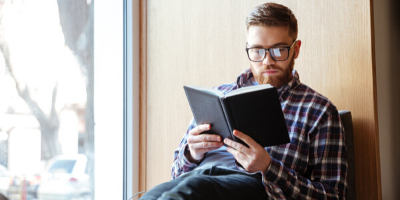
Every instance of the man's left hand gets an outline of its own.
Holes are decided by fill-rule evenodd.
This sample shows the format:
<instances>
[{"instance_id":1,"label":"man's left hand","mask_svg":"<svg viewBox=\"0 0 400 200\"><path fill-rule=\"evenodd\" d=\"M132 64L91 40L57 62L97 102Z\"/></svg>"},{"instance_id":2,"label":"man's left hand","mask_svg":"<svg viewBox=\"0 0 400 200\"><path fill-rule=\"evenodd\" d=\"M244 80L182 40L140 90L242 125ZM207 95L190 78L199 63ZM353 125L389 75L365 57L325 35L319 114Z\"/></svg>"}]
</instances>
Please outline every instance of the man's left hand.
<instances>
[{"instance_id":1,"label":"man's left hand","mask_svg":"<svg viewBox=\"0 0 400 200\"><path fill-rule=\"evenodd\" d=\"M235 136L239 138L249 146L249 148L237 142L231 140L227 138L223 141L227 146L228 144L227 151L232 154L239 163L243 166L246 171L251 173L260 171L265 173L269 166L271 161L271 158L267 151L250 137L247 135L237 130L234 130L233 133Z\"/></svg>"}]
</instances>

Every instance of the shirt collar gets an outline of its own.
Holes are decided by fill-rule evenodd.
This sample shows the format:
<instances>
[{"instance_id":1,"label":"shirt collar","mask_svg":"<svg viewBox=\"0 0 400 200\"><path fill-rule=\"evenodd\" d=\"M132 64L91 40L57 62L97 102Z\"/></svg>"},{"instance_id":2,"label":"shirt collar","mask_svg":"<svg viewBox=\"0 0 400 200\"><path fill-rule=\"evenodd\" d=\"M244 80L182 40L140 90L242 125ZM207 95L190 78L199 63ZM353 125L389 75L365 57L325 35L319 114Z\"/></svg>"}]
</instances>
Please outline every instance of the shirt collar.
<instances>
[{"instance_id":1,"label":"shirt collar","mask_svg":"<svg viewBox=\"0 0 400 200\"><path fill-rule=\"evenodd\" d=\"M279 88L278 89L277 87L278 93L280 93L288 89L290 89L295 87L301 83L300 81L298 72L294 69L293 69L292 73L293 77L290 82L284 85ZM237 81L236 81L238 88L244 87L245 84L249 79L253 77L253 74L250 67L244 71L237 77Z\"/></svg>"}]
</instances>

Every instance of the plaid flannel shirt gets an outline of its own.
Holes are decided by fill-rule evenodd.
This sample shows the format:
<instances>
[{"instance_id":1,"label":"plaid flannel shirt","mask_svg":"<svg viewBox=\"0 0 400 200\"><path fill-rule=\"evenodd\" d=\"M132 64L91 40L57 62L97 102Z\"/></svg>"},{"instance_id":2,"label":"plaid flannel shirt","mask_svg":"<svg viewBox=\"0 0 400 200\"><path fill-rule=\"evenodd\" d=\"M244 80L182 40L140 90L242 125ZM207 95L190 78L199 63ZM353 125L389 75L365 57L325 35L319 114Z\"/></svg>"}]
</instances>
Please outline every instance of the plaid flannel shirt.
<instances>
[{"instance_id":1,"label":"plaid flannel shirt","mask_svg":"<svg viewBox=\"0 0 400 200\"><path fill-rule=\"evenodd\" d=\"M278 89L281 104L290 137L291 142L287 144L266 148L271 157L271 163L265 174L262 175L262 180L266 191L270 199L344 199L347 191L347 157L343 127L336 107L326 98L300 82L298 73L293 69L293 79L287 84ZM188 131L197 126L193 118L179 146L174 153L174 160L171 173L173 179L196 168L198 164L189 162L184 155L188 150L187 143ZM245 82L254 75L249 68L239 76L236 83L219 85L221 86L214 87L225 94L231 91L244 86ZM238 169L244 171L243 167Z\"/></svg>"}]
</instances>

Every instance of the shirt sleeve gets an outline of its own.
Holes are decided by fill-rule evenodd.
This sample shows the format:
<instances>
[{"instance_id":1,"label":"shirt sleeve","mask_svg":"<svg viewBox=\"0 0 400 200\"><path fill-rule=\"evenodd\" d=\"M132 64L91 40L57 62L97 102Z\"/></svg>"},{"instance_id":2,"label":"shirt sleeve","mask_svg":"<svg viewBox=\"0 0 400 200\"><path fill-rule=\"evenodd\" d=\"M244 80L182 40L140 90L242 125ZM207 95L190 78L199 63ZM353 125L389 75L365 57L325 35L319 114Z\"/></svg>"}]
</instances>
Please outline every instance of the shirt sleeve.
<instances>
[{"instance_id":1,"label":"shirt sleeve","mask_svg":"<svg viewBox=\"0 0 400 200\"><path fill-rule=\"evenodd\" d=\"M185 153L189 153L187 142L188 135L190 130L196 127L197 125L193 117L182 140L178 147L174 152L174 156L172 168L171 173L172 179L174 179L187 172L191 171L197 167L201 162L197 163L192 163L188 160L186 159L185 154ZM218 86L213 87L213 89L217 89L218 90L225 94L232 90L237 89L237 87L236 83L231 83L227 84L223 84Z\"/></svg>"},{"instance_id":2,"label":"shirt sleeve","mask_svg":"<svg viewBox=\"0 0 400 200\"><path fill-rule=\"evenodd\" d=\"M309 162L305 176L300 175L296 171L285 166L282 162L272 158L271 163L265 174L264 181L264 185L267 185L269 181L274 183L280 187L286 197L290 197L294 199L344 199L347 191L347 155L343 130L339 115L336 109L333 114L329 115L310 142L309 155ZM304 176L310 177L309 179Z\"/></svg>"},{"instance_id":3,"label":"shirt sleeve","mask_svg":"<svg viewBox=\"0 0 400 200\"><path fill-rule=\"evenodd\" d=\"M185 134L184 134L183 138L178 147L174 152L174 156L171 173L172 179L174 179L187 172L191 171L197 167L198 165L197 163L193 163L188 160L185 156L186 153L189 153L187 141L188 135L189 137L189 131L195 127L196 127L196 124L193 118L192 119Z\"/></svg>"}]
</instances>

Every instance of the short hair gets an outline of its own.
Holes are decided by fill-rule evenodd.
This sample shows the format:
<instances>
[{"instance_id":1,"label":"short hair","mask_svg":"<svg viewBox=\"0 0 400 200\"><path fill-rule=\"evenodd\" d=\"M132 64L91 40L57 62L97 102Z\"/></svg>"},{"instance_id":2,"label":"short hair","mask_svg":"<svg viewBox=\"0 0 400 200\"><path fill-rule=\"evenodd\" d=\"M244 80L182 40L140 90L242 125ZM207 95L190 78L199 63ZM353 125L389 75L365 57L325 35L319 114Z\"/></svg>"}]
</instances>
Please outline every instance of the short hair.
<instances>
[{"instance_id":1,"label":"short hair","mask_svg":"<svg viewBox=\"0 0 400 200\"><path fill-rule=\"evenodd\" d=\"M246 18L247 32L251 26L264 26L268 27L271 26L275 26L279 27L281 26L289 28L289 34L294 40L297 39L298 29L297 19L289 8L280 4L274 3L266 3L258 6L254 8Z\"/></svg>"}]
</instances>

